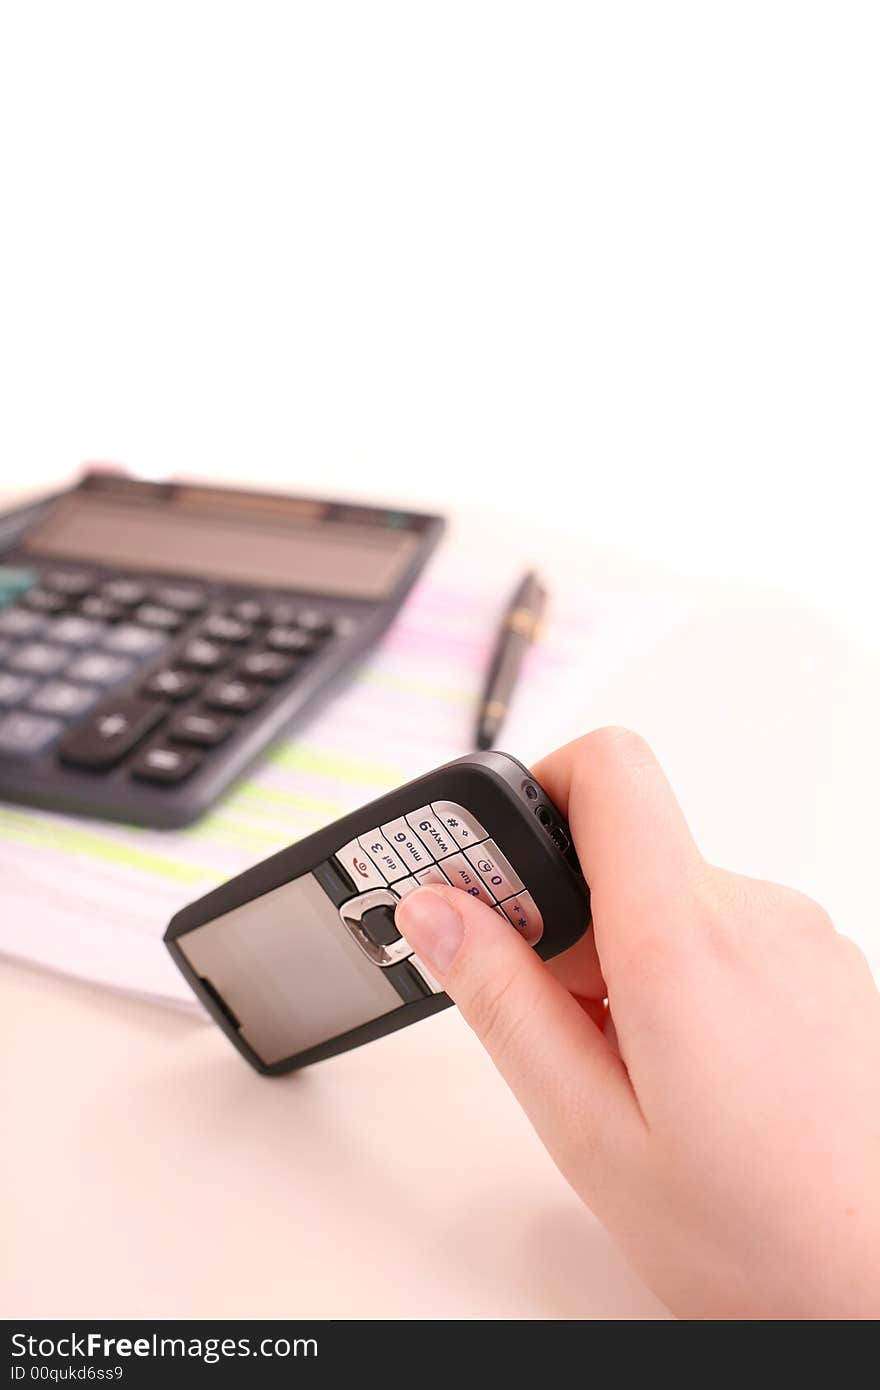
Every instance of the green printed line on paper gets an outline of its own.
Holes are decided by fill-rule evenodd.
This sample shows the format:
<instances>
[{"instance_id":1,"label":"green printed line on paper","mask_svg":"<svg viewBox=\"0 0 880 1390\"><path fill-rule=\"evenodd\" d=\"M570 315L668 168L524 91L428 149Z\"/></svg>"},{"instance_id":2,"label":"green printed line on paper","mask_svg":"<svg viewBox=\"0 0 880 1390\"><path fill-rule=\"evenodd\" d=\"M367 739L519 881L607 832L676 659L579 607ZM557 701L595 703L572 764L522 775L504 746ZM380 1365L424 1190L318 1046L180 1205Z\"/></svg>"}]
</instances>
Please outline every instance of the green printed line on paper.
<instances>
[{"instance_id":1,"label":"green printed line on paper","mask_svg":"<svg viewBox=\"0 0 880 1390\"><path fill-rule=\"evenodd\" d=\"M293 743L281 747L270 754L267 761L272 765L353 784L372 786L381 785L393 786L402 780L403 774L396 768L364 761L352 757L314 749L298 743Z\"/></svg>"},{"instance_id":2,"label":"green printed line on paper","mask_svg":"<svg viewBox=\"0 0 880 1390\"><path fill-rule=\"evenodd\" d=\"M86 830L31 819L0 807L0 833L15 841L68 853L72 852L185 884L195 884L217 876L211 870L119 843L114 840Z\"/></svg>"},{"instance_id":3,"label":"green printed line on paper","mask_svg":"<svg viewBox=\"0 0 880 1390\"><path fill-rule=\"evenodd\" d=\"M264 786L256 782L245 782L236 787L230 795L228 806L230 810L238 809L238 802L246 803L248 812L254 811L263 814L276 814L278 810L336 818L343 814L346 809L345 805L338 801L285 791L277 788Z\"/></svg>"},{"instance_id":4,"label":"green printed line on paper","mask_svg":"<svg viewBox=\"0 0 880 1390\"><path fill-rule=\"evenodd\" d=\"M390 675L377 671L369 671L364 673L362 679L367 682L389 688L401 690L407 693L440 699L453 704L474 703L474 693L472 689L464 690L435 683L422 681L417 678Z\"/></svg>"}]
</instances>

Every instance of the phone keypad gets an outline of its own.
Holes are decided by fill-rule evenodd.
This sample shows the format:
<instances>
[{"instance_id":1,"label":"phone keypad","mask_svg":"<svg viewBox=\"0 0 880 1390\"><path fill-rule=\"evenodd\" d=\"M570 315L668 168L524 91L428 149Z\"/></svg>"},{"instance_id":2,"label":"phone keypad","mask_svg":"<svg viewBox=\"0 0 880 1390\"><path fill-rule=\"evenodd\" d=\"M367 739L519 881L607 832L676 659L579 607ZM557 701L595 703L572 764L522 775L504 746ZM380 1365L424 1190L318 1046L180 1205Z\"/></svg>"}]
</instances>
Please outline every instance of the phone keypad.
<instances>
[{"instance_id":1,"label":"phone keypad","mask_svg":"<svg viewBox=\"0 0 880 1390\"><path fill-rule=\"evenodd\" d=\"M525 891L502 903L500 909L530 945L536 944L543 932L543 921L531 894Z\"/></svg>"},{"instance_id":2,"label":"phone keypad","mask_svg":"<svg viewBox=\"0 0 880 1390\"><path fill-rule=\"evenodd\" d=\"M335 857L347 875L356 886L359 892L374 888L385 888L388 882L372 860L365 852L359 840L354 839L337 852Z\"/></svg>"},{"instance_id":3,"label":"phone keypad","mask_svg":"<svg viewBox=\"0 0 880 1390\"><path fill-rule=\"evenodd\" d=\"M532 897L505 856L473 815L456 803L446 801L429 804L359 836L337 852L335 858L358 892L387 887L399 898L425 884L453 885L501 912L532 946L536 944L543 932L543 919Z\"/></svg>"},{"instance_id":4,"label":"phone keypad","mask_svg":"<svg viewBox=\"0 0 880 1390\"><path fill-rule=\"evenodd\" d=\"M411 873L426 867L432 862L432 858L419 838L411 829L404 817L400 818L381 827L382 834L393 846Z\"/></svg>"}]
</instances>

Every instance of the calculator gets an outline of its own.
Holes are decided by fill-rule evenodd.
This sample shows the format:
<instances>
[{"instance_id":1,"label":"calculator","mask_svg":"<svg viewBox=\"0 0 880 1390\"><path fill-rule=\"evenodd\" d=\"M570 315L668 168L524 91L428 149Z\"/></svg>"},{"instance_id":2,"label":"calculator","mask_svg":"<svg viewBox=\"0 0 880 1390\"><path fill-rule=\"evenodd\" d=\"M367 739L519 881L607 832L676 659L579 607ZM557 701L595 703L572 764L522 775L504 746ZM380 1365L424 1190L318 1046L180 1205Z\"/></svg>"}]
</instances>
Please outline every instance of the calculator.
<instances>
[{"instance_id":1,"label":"calculator","mask_svg":"<svg viewBox=\"0 0 880 1390\"><path fill-rule=\"evenodd\" d=\"M397 612L443 531L442 517L388 508L171 482L157 483L92 471L73 488L26 514L24 529L5 543L0 566L0 796L47 808L157 827L187 825L213 803L271 743L312 711L378 639Z\"/></svg>"},{"instance_id":2,"label":"calculator","mask_svg":"<svg viewBox=\"0 0 880 1390\"><path fill-rule=\"evenodd\" d=\"M425 1018L452 1003L443 988L397 930L394 909L405 895L424 885L452 886L480 900L547 960L580 939L590 923L590 896L563 816L527 768L507 753L495 750L467 755L405 785L260 863L176 913L165 934L167 947L196 994L232 1043L255 1069L271 1076L317 1062Z\"/></svg>"}]
</instances>

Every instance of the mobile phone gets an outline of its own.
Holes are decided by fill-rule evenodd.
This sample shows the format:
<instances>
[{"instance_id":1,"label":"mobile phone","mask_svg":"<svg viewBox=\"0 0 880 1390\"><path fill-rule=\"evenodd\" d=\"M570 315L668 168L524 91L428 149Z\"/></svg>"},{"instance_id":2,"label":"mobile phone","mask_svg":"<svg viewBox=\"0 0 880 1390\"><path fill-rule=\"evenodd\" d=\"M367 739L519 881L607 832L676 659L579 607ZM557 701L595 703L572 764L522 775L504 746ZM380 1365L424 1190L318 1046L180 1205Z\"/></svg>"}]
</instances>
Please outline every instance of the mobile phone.
<instances>
[{"instance_id":1,"label":"mobile phone","mask_svg":"<svg viewBox=\"0 0 880 1390\"><path fill-rule=\"evenodd\" d=\"M240 1053L261 1073L275 1075L311 1064L384 1035L448 1007L452 1001L395 928L393 911L403 895L426 883L450 884L478 898L498 912L546 960L573 945L590 925L590 896L563 817L526 767L504 752L469 754L414 780L272 856L177 912L164 934L169 951L203 1004Z\"/></svg>"}]
</instances>

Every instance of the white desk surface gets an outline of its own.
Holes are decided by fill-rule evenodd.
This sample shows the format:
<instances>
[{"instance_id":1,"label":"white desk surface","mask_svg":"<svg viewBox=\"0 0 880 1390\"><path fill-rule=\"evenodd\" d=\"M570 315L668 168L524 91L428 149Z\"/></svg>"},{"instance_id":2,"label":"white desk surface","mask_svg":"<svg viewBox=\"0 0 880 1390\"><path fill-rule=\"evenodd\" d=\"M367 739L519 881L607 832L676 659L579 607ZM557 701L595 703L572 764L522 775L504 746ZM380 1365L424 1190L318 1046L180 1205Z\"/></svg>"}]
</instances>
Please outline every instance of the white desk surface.
<instances>
[{"instance_id":1,"label":"white desk surface","mask_svg":"<svg viewBox=\"0 0 880 1390\"><path fill-rule=\"evenodd\" d=\"M6 1257L1 1300L5 1316L655 1318L666 1315L559 1177L512 1099L455 1011L288 1079L262 1080L241 1064L215 1030L192 1019L3 961L0 995L4 1034L2 1179ZM705 609L610 690L584 693L584 727L624 722L645 733L666 765L706 854L736 869L791 882L824 901L840 926L871 952L876 971L880 946L869 866L875 858L871 719L879 687L868 657L825 621L775 596L717 589L704 593Z\"/></svg>"}]
</instances>

